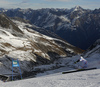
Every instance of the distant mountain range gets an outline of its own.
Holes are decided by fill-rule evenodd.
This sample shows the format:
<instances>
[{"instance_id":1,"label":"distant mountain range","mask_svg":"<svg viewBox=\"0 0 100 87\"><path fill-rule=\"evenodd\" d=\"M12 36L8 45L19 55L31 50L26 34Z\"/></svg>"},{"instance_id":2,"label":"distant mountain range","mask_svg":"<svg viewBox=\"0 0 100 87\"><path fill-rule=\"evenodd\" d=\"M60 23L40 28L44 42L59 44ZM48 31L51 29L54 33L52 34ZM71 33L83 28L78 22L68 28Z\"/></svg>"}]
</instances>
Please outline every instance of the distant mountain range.
<instances>
[{"instance_id":1,"label":"distant mountain range","mask_svg":"<svg viewBox=\"0 0 100 87\"><path fill-rule=\"evenodd\" d=\"M21 8L13 9L5 9L1 8L0 11L5 13L7 16L12 17L19 17L23 19L28 20L30 23L35 25L42 29L49 30L52 32L53 32L71 44L78 47L82 49L86 49L91 45L98 39L100 38L100 9L91 10L87 9L83 9L82 7L78 6L75 7L70 9L58 9L50 8L52 9L46 8L34 10L32 9L19 9ZM40 31L40 29L37 30Z\"/></svg>"}]
</instances>

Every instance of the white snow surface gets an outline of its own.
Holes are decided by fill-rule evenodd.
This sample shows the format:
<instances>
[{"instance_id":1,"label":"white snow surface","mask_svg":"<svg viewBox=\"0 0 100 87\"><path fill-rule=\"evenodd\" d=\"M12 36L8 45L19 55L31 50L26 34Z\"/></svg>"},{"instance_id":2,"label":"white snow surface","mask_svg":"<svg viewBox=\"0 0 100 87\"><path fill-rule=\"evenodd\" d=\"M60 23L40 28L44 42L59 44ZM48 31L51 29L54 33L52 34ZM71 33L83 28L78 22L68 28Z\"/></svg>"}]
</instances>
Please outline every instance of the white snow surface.
<instances>
[{"instance_id":1,"label":"white snow surface","mask_svg":"<svg viewBox=\"0 0 100 87\"><path fill-rule=\"evenodd\" d=\"M88 66L89 64L88 68L93 67L97 67L97 69L93 70L84 71L71 73L67 74L62 74L62 71L72 70L72 68L70 67L68 68L67 66L65 67L60 68L55 70L47 71L43 73L39 74L34 78L20 80L16 81L6 82L5 83L1 81L0 83L0 87L100 87L100 54L98 53L97 53L93 55L87 58L86 58L88 62ZM67 60L69 62L69 66L73 65L73 62L77 60L78 58L79 60L80 55L76 55L78 56L74 56L71 58L66 58L62 60L63 64L66 63ZM46 67L50 67L49 65ZM73 57L73 61L72 59ZM41 67L42 69L42 66Z\"/></svg>"},{"instance_id":2,"label":"white snow surface","mask_svg":"<svg viewBox=\"0 0 100 87\"><path fill-rule=\"evenodd\" d=\"M96 69L98 70L93 70L80 72L67 74L63 74L59 73L58 75L56 74L52 76L53 75L47 76L45 76L34 78L23 80L11 82L5 82L7 83L0 82L0 87L100 87L100 69Z\"/></svg>"}]
</instances>

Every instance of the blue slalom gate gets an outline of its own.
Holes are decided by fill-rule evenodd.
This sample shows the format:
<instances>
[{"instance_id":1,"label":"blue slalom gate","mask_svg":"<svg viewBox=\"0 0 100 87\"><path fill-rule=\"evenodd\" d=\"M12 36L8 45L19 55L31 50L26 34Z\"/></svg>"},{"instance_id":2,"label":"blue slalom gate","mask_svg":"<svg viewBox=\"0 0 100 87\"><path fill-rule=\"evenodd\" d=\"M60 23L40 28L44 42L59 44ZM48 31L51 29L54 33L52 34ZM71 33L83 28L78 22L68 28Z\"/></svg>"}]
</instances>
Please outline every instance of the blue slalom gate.
<instances>
[{"instance_id":1,"label":"blue slalom gate","mask_svg":"<svg viewBox=\"0 0 100 87\"><path fill-rule=\"evenodd\" d=\"M13 57L12 59L12 82L13 80L13 68L15 67L19 67L20 75L22 80L22 75L19 63L19 62L18 58L17 60L13 60Z\"/></svg>"}]
</instances>

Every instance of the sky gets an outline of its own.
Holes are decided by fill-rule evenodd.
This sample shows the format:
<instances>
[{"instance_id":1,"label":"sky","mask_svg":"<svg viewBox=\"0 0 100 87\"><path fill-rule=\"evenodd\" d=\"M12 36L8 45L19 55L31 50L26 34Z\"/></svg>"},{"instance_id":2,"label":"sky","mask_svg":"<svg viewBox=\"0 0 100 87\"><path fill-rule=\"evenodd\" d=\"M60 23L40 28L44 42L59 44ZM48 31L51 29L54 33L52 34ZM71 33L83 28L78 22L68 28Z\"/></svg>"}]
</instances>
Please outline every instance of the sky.
<instances>
[{"instance_id":1,"label":"sky","mask_svg":"<svg viewBox=\"0 0 100 87\"><path fill-rule=\"evenodd\" d=\"M69 9L76 6L80 6L86 9L96 9L100 8L100 0L0 0L0 8L24 8L22 9L30 8L34 9L47 8L68 8Z\"/></svg>"}]
</instances>

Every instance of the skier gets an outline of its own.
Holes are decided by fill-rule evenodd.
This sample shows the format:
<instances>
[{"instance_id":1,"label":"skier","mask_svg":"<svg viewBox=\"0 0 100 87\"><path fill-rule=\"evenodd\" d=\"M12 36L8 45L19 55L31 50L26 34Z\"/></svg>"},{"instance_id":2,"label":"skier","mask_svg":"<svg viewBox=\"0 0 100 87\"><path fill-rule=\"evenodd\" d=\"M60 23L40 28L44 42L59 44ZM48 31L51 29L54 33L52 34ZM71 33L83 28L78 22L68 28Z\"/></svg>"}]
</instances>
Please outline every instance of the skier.
<instances>
[{"instance_id":1,"label":"skier","mask_svg":"<svg viewBox=\"0 0 100 87\"><path fill-rule=\"evenodd\" d=\"M88 66L87 60L85 59L81 56L80 61L80 63L78 68L81 69L87 68Z\"/></svg>"}]
</instances>

